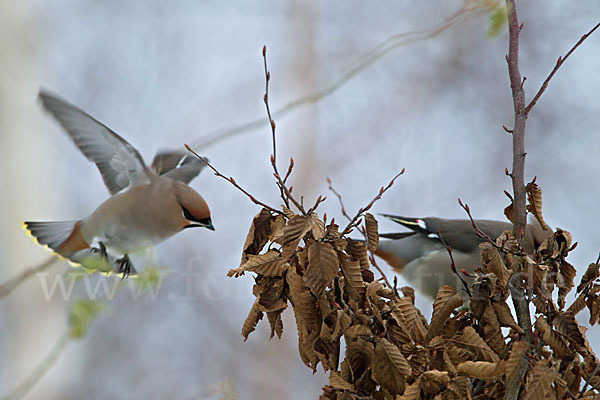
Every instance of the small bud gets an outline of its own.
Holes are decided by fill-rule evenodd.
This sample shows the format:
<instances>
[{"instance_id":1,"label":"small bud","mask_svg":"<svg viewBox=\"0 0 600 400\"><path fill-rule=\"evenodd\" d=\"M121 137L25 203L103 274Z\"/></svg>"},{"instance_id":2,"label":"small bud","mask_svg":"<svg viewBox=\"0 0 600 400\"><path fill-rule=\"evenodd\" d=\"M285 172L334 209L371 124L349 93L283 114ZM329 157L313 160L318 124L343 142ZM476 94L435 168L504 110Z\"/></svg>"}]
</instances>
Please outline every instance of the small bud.
<instances>
[{"instance_id":1,"label":"small bud","mask_svg":"<svg viewBox=\"0 0 600 400\"><path fill-rule=\"evenodd\" d=\"M290 159L290 166L293 167L294 165L294 160L292 156Z\"/></svg>"},{"instance_id":2,"label":"small bud","mask_svg":"<svg viewBox=\"0 0 600 400\"><path fill-rule=\"evenodd\" d=\"M291 194L293 190L293 186L290 186L288 190Z\"/></svg>"},{"instance_id":3,"label":"small bud","mask_svg":"<svg viewBox=\"0 0 600 400\"><path fill-rule=\"evenodd\" d=\"M270 157L271 163L274 163L275 162L275 158L273 154L272 153Z\"/></svg>"},{"instance_id":4,"label":"small bud","mask_svg":"<svg viewBox=\"0 0 600 400\"><path fill-rule=\"evenodd\" d=\"M279 174L275 173L273 173L274 177L279 180L280 178Z\"/></svg>"},{"instance_id":5,"label":"small bud","mask_svg":"<svg viewBox=\"0 0 600 400\"><path fill-rule=\"evenodd\" d=\"M270 80L270 71L267 71L266 76L267 81Z\"/></svg>"},{"instance_id":6,"label":"small bud","mask_svg":"<svg viewBox=\"0 0 600 400\"><path fill-rule=\"evenodd\" d=\"M534 177L531 183L534 184L536 183L537 176L534 176Z\"/></svg>"},{"instance_id":7,"label":"small bud","mask_svg":"<svg viewBox=\"0 0 600 400\"><path fill-rule=\"evenodd\" d=\"M404 174L405 172L405 168L402 168L401 172L400 173L400 174Z\"/></svg>"},{"instance_id":8,"label":"small bud","mask_svg":"<svg viewBox=\"0 0 600 400\"><path fill-rule=\"evenodd\" d=\"M263 99L265 103L268 101L268 97L266 93L265 92Z\"/></svg>"},{"instance_id":9,"label":"small bud","mask_svg":"<svg viewBox=\"0 0 600 400\"><path fill-rule=\"evenodd\" d=\"M276 129L276 125L274 120L271 120L271 126L274 131Z\"/></svg>"},{"instance_id":10,"label":"small bud","mask_svg":"<svg viewBox=\"0 0 600 400\"><path fill-rule=\"evenodd\" d=\"M264 45L262 51L263 58L265 55L266 57L266 45Z\"/></svg>"},{"instance_id":11,"label":"small bud","mask_svg":"<svg viewBox=\"0 0 600 400\"><path fill-rule=\"evenodd\" d=\"M328 177L326 177L326 180L329 185L331 185L331 179Z\"/></svg>"},{"instance_id":12,"label":"small bud","mask_svg":"<svg viewBox=\"0 0 600 400\"><path fill-rule=\"evenodd\" d=\"M461 271L464 275L469 276L469 275L466 270L467 269L462 268L464 269L461 269Z\"/></svg>"},{"instance_id":13,"label":"small bud","mask_svg":"<svg viewBox=\"0 0 600 400\"><path fill-rule=\"evenodd\" d=\"M230 177L229 179L231 183L236 184L236 182L233 177Z\"/></svg>"},{"instance_id":14,"label":"small bud","mask_svg":"<svg viewBox=\"0 0 600 400\"><path fill-rule=\"evenodd\" d=\"M458 198L458 202L461 207L464 207L462 202L460 198Z\"/></svg>"},{"instance_id":15,"label":"small bud","mask_svg":"<svg viewBox=\"0 0 600 400\"><path fill-rule=\"evenodd\" d=\"M465 208L467 212L470 212L470 208L469 208L468 204L465 204Z\"/></svg>"},{"instance_id":16,"label":"small bud","mask_svg":"<svg viewBox=\"0 0 600 400\"><path fill-rule=\"evenodd\" d=\"M505 167L505 175L509 176L510 174L508 168Z\"/></svg>"}]
</instances>

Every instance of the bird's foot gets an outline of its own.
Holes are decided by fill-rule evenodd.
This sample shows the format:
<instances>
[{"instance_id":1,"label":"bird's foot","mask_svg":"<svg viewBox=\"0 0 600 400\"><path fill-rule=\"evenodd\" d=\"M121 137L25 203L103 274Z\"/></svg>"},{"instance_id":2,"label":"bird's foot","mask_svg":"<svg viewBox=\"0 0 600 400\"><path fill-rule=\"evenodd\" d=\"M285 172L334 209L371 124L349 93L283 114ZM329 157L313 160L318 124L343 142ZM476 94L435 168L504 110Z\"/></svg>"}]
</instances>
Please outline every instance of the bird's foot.
<instances>
[{"instance_id":1,"label":"bird's foot","mask_svg":"<svg viewBox=\"0 0 600 400\"><path fill-rule=\"evenodd\" d=\"M101 255L103 259L107 261L108 263L108 256L107 251L105 246L102 242L98 242L98 248L93 247L89 250L93 253L97 253Z\"/></svg>"},{"instance_id":2,"label":"bird's foot","mask_svg":"<svg viewBox=\"0 0 600 400\"><path fill-rule=\"evenodd\" d=\"M116 262L119 267L118 272L123 274L121 279L124 279L129 276L132 271L132 269L135 274L135 270L130 260L129 259L128 255L124 255L122 258L117 260Z\"/></svg>"}]
</instances>

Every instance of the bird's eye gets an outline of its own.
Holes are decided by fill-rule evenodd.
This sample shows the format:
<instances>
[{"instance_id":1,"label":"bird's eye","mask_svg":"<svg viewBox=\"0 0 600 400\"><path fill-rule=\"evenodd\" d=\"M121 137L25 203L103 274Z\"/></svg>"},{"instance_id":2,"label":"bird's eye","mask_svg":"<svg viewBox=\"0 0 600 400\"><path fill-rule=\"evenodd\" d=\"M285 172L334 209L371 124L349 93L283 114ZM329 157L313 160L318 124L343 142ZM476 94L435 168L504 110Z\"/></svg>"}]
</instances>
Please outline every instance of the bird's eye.
<instances>
[{"instance_id":1,"label":"bird's eye","mask_svg":"<svg viewBox=\"0 0 600 400\"><path fill-rule=\"evenodd\" d=\"M182 212L183 216L188 220L193 221L196 219L193 216L186 208L182 207Z\"/></svg>"}]
</instances>

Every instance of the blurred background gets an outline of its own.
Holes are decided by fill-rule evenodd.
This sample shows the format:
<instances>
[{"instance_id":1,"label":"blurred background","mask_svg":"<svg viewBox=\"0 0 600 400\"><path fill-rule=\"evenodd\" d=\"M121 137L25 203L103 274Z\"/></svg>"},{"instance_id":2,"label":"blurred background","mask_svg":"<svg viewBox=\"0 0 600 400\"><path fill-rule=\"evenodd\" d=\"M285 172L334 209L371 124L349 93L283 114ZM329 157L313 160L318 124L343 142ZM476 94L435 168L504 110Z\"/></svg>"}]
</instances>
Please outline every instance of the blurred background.
<instances>
[{"instance_id":1,"label":"blurred background","mask_svg":"<svg viewBox=\"0 0 600 400\"><path fill-rule=\"evenodd\" d=\"M0 1L0 202L0 284L47 259L49 254L31 242L19 226L22 220L62 220L83 218L109 196L96 169L79 152L35 98L42 86L82 108L129 140L149 162L158 148L180 149L188 142L260 200L276 206L280 204L269 161L272 145L267 125L231 132L232 128L257 120L265 121L262 46L267 45L271 75L270 100L273 111L315 92L318 100L276 116L280 170L285 170L290 155L296 161L291 183L310 205L319 194L330 196L319 210L341 221L338 201L327 192L326 176L331 178L351 214L364 205L404 166L407 170L372 211L410 216L466 217L456 198L469 204L475 218L504 219L503 208L509 203L502 190L513 191L503 169L511 166L511 138L501 127L512 126L512 102L506 68L507 30L489 37L491 11L480 11L489 2L452 0L432 2L355 0L172 1L29 0L16 2ZM156 296L138 297L123 290L91 325L87 338L69 342L48 372L25 399L220 399L316 399L327 377L320 371L314 375L298 358L295 324L289 310L284 313L284 338L269 340L266 319L245 343L240 329L251 304L252 273L238 279L226 278L227 270L238 266L249 224L260 209L229 184L205 171L192 184L210 204L216 231L186 230L156 248L157 263L170 271ZM549 224L570 231L579 245L569 258L581 274L598 255L600 120L600 34L588 39L561 68L528 120L526 181L536 177L544 192L544 217ZM30 375L55 346L67 328L68 301L87 294L80 281L70 298L44 295L43 285L69 268L62 260L0 301L0 397L8 394ZM519 1L519 15L523 23L520 64L527 96L530 100L557 61L600 17L598 1ZM379 221L382 233L398 229L391 221ZM429 316L431 301L419 298L418 305ZM390 37L385 53L368 53ZM356 66L353 76L342 75Z\"/></svg>"}]
</instances>

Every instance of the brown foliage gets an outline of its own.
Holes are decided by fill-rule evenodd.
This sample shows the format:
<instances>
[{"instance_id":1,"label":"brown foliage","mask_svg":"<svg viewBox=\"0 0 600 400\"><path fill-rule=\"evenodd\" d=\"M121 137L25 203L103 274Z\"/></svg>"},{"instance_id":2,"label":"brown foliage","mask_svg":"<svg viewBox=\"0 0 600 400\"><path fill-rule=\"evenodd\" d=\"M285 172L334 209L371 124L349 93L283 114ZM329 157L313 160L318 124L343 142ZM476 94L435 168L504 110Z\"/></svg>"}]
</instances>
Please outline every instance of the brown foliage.
<instances>
[{"instance_id":1,"label":"brown foliage","mask_svg":"<svg viewBox=\"0 0 600 400\"><path fill-rule=\"evenodd\" d=\"M597 383L598 378L589 375L598 368L598 361L585 338L585 331L574 317L587 306L595 323L600 313L598 266L592 263L579 285L580 295L566 311L562 311L565 296L574 286L574 274L565 259L572 247L570 233L559 230L541 245L535 259L526 257L509 231L494 244L482 244L481 249L483 268L476 272L471 298L449 286L441 287L433 304L433 315L429 323L414 305L414 294L408 287L400 291L379 280L365 280L363 272L372 268L367 251L375 242L377 223L372 215L365 219L367 242L361 242L339 235L338 226L333 221L326 225L316 214L300 215L292 214L289 209L277 215L264 208L253 220L244 248L241 265L228 275L238 277L249 271L257 275L253 292L257 298L243 326L242 333L246 339L266 312L272 336L284 333L281 314L288 304L292 305L298 333L300 359L314 371L319 363L330 375L330 382L323 390L322 399L357 398L395 399L444 398L453 399L474 398L479 399L503 397L510 376L526 361L527 369L521 390L522 398L565 398L582 382ZM525 342L524 331L517 323L506 301L509 297L508 284L516 275L518 282L531 294L536 310L534 343ZM558 305L552 301L552 292L558 288ZM346 346L345 354L341 352L343 341ZM505 334L500 327L511 328Z\"/></svg>"}]
</instances>

